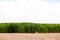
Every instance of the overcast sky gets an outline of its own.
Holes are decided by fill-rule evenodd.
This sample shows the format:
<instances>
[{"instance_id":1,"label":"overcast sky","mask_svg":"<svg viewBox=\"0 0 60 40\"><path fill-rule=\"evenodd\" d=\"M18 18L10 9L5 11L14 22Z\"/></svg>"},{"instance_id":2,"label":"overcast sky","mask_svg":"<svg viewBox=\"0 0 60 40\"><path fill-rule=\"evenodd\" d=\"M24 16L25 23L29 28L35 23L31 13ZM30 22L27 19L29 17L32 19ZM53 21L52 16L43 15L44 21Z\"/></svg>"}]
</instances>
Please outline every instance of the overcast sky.
<instances>
[{"instance_id":1,"label":"overcast sky","mask_svg":"<svg viewBox=\"0 0 60 40\"><path fill-rule=\"evenodd\" d=\"M60 2L59 4L60 0L0 0L0 22L31 22L44 23L60 23Z\"/></svg>"}]
</instances>

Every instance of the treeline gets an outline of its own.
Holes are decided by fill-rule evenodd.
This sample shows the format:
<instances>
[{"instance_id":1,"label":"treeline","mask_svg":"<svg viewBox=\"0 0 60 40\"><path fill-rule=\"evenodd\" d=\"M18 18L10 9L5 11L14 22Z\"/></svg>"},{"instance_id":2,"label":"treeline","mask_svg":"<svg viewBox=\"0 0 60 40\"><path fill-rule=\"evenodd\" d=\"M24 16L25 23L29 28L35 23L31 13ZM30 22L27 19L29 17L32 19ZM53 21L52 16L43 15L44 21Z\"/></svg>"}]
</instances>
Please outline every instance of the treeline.
<instances>
[{"instance_id":1,"label":"treeline","mask_svg":"<svg viewBox=\"0 0 60 40\"><path fill-rule=\"evenodd\" d=\"M0 33L37 33L35 32L40 33L60 33L60 24L45 24L33 23L0 23Z\"/></svg>"}]
</instances>

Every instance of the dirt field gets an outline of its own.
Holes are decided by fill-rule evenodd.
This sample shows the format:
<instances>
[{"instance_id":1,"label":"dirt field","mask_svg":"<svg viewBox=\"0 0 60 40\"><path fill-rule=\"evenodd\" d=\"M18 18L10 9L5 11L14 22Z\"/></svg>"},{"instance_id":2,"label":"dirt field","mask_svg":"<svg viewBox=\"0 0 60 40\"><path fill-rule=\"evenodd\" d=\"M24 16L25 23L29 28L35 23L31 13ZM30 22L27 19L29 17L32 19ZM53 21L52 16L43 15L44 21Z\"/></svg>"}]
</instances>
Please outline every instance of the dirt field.
<instances>
[{"instance_id":1,"label":"dirt field","mask_svg":"<svg viewBox=\"0 0 60 40\"><path fill-rule=\"evenodd\" d=\"M60 40L60 33L0 33L0 40Z\"/></svg>"}]
</instances>

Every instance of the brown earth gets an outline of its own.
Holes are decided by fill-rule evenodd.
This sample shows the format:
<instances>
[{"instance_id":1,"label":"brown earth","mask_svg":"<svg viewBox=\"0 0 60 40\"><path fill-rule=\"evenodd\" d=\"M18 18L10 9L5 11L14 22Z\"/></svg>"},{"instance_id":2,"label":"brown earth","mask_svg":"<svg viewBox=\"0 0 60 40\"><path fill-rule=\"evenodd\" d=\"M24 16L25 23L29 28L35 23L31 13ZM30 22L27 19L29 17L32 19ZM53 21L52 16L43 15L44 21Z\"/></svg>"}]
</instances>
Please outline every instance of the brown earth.
<instances>
[{"instance_id":1,"label":"brown earth","mask_svg":"<svg viewBox=\"0 0 60 40\"><path fill-rule=\"evenodd\" d=\"M0 40L60 40L60 33L0 33Z\"/></svg>"}]
</instances>

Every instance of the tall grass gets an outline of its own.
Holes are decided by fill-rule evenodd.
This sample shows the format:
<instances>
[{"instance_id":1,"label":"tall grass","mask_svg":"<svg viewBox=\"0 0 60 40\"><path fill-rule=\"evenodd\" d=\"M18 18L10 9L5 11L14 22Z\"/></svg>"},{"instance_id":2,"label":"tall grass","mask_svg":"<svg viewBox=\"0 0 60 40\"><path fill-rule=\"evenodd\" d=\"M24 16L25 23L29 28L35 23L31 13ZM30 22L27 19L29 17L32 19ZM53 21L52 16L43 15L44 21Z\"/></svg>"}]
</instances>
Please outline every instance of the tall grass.
<instances>
[{"instance_id":1,"label":"tall grass","mask_svg":"<svg viewBox=\"0 0 60 40\"><path fill-rule=\"evenodd\" d=\"M35 32L42 33L60 33L60 24L44 24L32 23L0 23L0 33L37 33Z\"/></svg>"}]
</instances>

